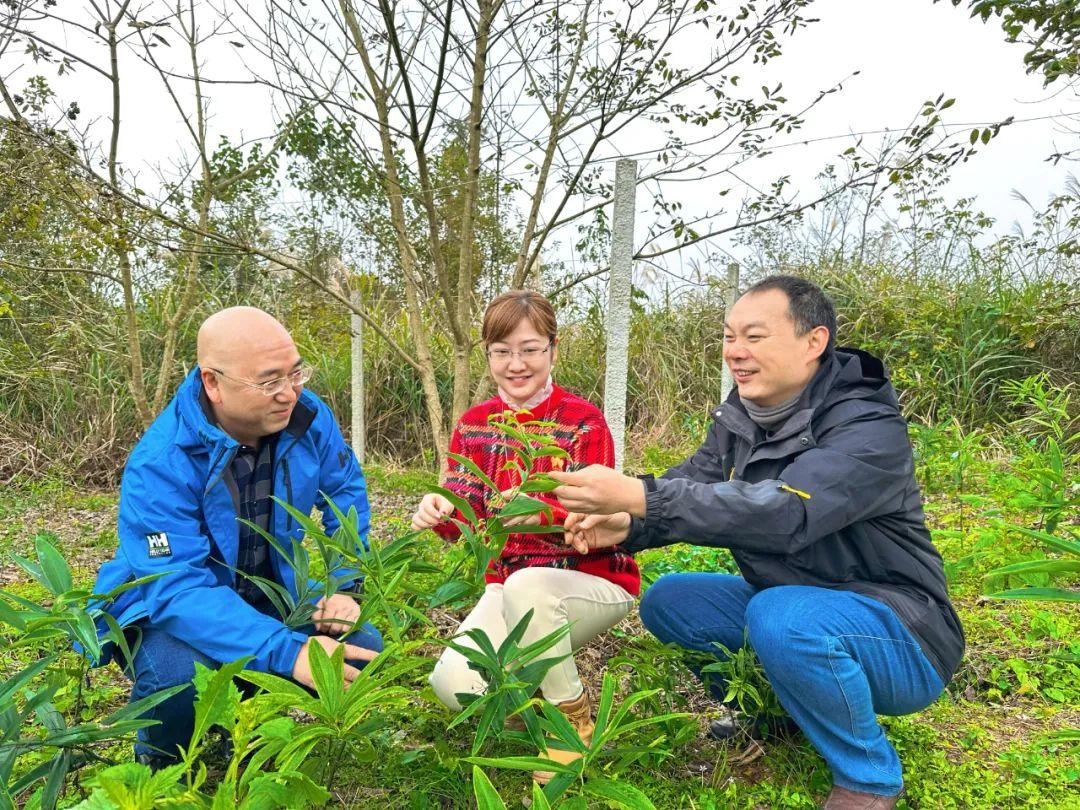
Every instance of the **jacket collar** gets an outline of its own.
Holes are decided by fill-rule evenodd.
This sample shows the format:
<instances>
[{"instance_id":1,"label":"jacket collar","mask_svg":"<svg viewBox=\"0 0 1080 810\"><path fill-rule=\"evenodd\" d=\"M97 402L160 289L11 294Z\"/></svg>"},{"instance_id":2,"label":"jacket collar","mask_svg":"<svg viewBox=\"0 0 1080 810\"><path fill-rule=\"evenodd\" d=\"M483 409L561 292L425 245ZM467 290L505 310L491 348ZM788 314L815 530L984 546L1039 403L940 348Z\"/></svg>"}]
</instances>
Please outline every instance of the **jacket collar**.
<instances>
[{"instance_id":1,"label":"jacket collar","mask_svg":"<svg viewBox=\"0 0 1080 810\"><path fill-rule=\"evenodd\" d=\"M186 429L177 436L177 444L186 449L212 451L223 446L234 446L238 443L220 428L211 418L212 412L203 386L199 367L195 366L178 388L175 400L181 422ZM314 397L304 389L284 430L295 439L302 437L310 427L317 413Z\"/></svg>"},{"instance_id":2,"label":"jacket collar","mask_svg":"<svg viewBox=\"0 0 1080 810\"><path fill-rule=\"evenodd\" d=\"M838 347L825 355L817 371L803 391L796 409L776 433L766 439L765 443L779 442L807 430L816 414L824 408L849 399L870 399L898 404L883 363L879 359L860 349ZM751 420L738 394L738 388L733 388L726 401L718 411L720 422L729 430L752 444L756 443L763 431Z\"/></svg>"}]
</instances>

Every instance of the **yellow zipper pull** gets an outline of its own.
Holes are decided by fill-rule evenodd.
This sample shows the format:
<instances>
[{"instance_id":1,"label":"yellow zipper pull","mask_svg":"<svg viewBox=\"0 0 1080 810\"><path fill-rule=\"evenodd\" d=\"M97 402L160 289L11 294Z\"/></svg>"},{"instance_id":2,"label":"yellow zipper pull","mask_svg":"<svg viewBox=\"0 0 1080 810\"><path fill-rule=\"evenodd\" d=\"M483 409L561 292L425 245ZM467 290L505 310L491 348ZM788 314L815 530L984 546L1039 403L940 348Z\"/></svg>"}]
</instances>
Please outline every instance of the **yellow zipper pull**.
<instances>
[{"instance_id":1,"label":"yellow zipper pull","mask_svg":"<svg viewBox=\"0 0 1080 810\"><path fill-rule=\"evenodd\" d=\"M782 483L778 486L779 490L788 492L796 495L805 500L811 500L811 495L804 491L793 488L785 483Z\"/></svg>"}]
</instances>

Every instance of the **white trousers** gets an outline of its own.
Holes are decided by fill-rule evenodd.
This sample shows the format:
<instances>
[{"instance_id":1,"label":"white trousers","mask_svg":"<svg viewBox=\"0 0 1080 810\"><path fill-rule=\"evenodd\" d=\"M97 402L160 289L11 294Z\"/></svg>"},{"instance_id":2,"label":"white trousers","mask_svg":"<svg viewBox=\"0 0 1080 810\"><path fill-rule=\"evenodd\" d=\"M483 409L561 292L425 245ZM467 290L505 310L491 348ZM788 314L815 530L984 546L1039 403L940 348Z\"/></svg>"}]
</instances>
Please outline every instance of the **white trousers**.
<instances>
[{"instance_id":1,"label":"white trousers","mask_svg":"<svg viewBox=\"0 0 1080 810\"><path fill-rule=\"evenodd\" d=\"M519 645L525 646L572 622L571 632L548 651L543 657L567 656L549 670L540 686L544 699L556 704L577 699L584 690L571 653L624 619L635 599L622 587L598 576L567 569L537 567L522 569L511 574L503 584L489 583L479 601L460 626L455 640L463 646L475 648L473 642L462 634L474 628L482 629L497 649L509 632L531 608L535 612ZM429 680L438 698L451 709L461 710L456 693L481 694L487 686L480 674L468 667L467 658L448 647L437 661Z\"/></svg>"}]
</instances>

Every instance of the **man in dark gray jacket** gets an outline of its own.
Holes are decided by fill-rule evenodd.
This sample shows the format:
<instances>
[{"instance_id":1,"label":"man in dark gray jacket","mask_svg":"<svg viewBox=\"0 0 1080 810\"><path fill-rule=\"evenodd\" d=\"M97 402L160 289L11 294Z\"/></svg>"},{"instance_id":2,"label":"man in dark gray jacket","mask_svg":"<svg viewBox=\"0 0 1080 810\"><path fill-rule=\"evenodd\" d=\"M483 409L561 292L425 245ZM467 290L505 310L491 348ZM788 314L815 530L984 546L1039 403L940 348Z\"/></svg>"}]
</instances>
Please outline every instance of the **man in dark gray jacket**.
<instances>
[{"instance_id":1,"label":"man in dark gray jacket","mask_svg":"<svg viewBox=\"0 0 1080 810\"><path fill-rule=\"evenodd\" d=\"M694 455L658 478L631 478L596 465L574 473L552 473L563 484L554 492L569 511L566 539L581 550L619 544L631 552L681 542L730 548L742 577L709 572L662 576L643 597L640 610L644 625L662 641L717 655L717 642L732 650L750 643L783 706L826 760L835 782L824 807L837 810L891 808L902 790L902 767L875 714L906 714L924 709L939 696L961 659L964 643L960 622L948 598L942 562L926 528L906 425L882 362L861 351L834 347L835 315L831 301L815 284L790 276L772 276L749 289L732 308L725 324L725 358L738 388L716 412L706 440Z\"/></svg>"}]
</instances>

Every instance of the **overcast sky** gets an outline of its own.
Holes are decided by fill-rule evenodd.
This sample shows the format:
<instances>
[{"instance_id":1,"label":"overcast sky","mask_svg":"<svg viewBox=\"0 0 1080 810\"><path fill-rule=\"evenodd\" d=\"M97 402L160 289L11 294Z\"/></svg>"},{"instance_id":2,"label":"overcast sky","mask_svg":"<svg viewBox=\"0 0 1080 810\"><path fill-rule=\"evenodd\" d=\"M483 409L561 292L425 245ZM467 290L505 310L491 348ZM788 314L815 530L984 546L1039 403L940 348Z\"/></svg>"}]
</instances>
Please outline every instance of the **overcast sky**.
<instances>
[{"instance_id":1,"label":"overcast sky","mask_svg":"<svg viewBox=\"0 0 1080 810\"><path fill-rule=\"evenodd\" d=\"M946 120L965 131L1013 116L1018 119L970 163L956 167L947 194L976 197L976 205L996 219L998 231L1008 231L1015 219L1027 223L1026 207L1011 196L1014 189L1038 205L1063 187L1069 167L1045 162L1056 142L1063 147L1080 137L1062 128L1061 114L1080 112L1080 97L1071 91L1056 95L1043 89L1040 78L1023 73L1023 46L1005 44L999 26L970 19L965 9L929 0L817 0L805 13L821 19L785 44L783 57L767 68L793 101L806 99L857 71L861 72L813 110L799 136L779 136L777 144L819 139L811 146L785 148L768 161L770 176L786 173L812 193L815 173L849 144L828 138L855 132L897 131L906 126L923 101L941 93L957 99ZM128 167L169 162L188 141L156 78L136 68L125 75L125 128L120 151ZM226 133L234 140L271 135L273 118L267 91L251 86L242 89L214 87L212 138ZM56 82L62 95L77 94L86 119L107 114L108 94L104 83L84 68L75 79ZM237 56L249 53L227 47L213 54L204 73L209 76L236 76L242 73ZM704 199L716 187L702 183L687 194ZM648 210L639 194L638 232L642 235ZM144 167L140 181L153 186ZM129 65L139 68L133 57L126 56Z\"/></svg>"},{"instance_id":2,"label":"overcast sky","mask_svg":"<svg viewBox=\"0 0 1080 810\"><path fill-rule=\"evenodd\" d=\"M946 119L957 124L984 124L1008 118L1044 120L1017 123L1003 131L980 156L955 169L949 191L959 196L975 196L980 207L1007 228L1015 218L1025 219L1024 206L1010 196L1014 188L1037 205L1062 188L1068 169L1063 164L1055 167L1045 161L1055 142L1075 145L1080 136L1062 128L1061 113L1080 112L1080 97L1070 91L1058 95L1043 89L1041 78L1023 73L1023 46L1005 44L999 25L970 19L965 7L955 8L946 0L936 4L926 0L822 0L813 4L810 11L822 21L799 35L786 50L783 61L800 69L788 71L784 80L793 88L816 88L821 83L859 69L861 74L845 84L844 92L827 98L806 129L807 136L900 127L907 122L901 111L916 109L920 102L943 93L958 100Z\"/></svg>"}]
</instances>

